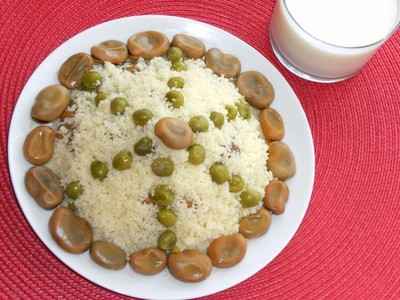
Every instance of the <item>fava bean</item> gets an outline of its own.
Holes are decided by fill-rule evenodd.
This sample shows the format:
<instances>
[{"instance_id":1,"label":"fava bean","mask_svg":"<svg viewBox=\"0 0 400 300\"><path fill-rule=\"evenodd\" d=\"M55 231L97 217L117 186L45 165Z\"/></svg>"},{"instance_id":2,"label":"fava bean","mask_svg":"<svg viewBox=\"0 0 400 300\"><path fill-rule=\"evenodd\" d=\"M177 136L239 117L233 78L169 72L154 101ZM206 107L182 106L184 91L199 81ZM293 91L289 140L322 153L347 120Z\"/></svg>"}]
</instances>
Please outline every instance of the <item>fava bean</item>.
<instances>
[{"instance_id":1,"label":"fava bean","mask_svg":"<svg viewBox=\"0 0 400 300\"><path fill-rule=\"evenodd\" d=\"M280 214L284 213L287 200L289 196L289 191L288 187L285 182L278 180L273 180L266 186L265 191L264 202L264 206L275 214L279 215Z\"/></svg>"},{"instance_id":2,"label":"fava bean","mask_svg":"<svg viewBox=\"0 0 400 300\"><path fill-rule=\"evenodd\" d=\"M61 248L70 253L76 253L74 254L82 253L89 249L92 241L93 236L91 227L89 223L84 219L78 216L74 215L73 211L68 208L62 207L58 207L53 213L49 221L49 228L51 235L55 241Z\"/></svg>"},{"instance_id":3,"label":"fava bean","mask_svg":"<svg viewBox=\"0 0 400 300\"><path fill-rule=\"evenodd\" d=\"M209 246L207 250L207 254L210 258L213 265L220 268L226 268L231 267L237 264L242 260L245 255L247 247L246 239L239 233L231 235L222 236L212 241Z\"/></svg>"},{"instance_id":4,"label":"fava bean","mask_svg":"<svg viewBox=\"0 0 400 300\"><path fill-rule=\"evenodd\" d=\"M174 277L184 282L199 282L204 280L210 275L212 268L212 264L210 258L206 255L196 250L185 250L181 252L171 253L168 258L168 266L171 273Z\"/></svg>"},{"instance_id":5,"label":"fava bean","mask_svg":"<svg viewBox=\"0 0 400 300\"><path fill-rule=\"evenodd\" d=\"M237 81L237 85L240 93L246 98L247 102L256 108L261 109L265 109L271 104L275 97L274 89L272 85L264 75L259 72L255 71L248 71L240 74L240 75Z\"/></svg>"},{"instance_id":6,"label":"fava bean","mask_svg":"<svg viewBox=\"0 0 400 300\"><path fill-rule=\"evenodd\" d=\"M46 122L50 122L55 120L61 116L66 109L70 102L70 97L68 89L61 85L50 85L40 91L36 98L33 106L31 112L31 116L36 120Z\"/></svg>"},{"instance_id":7,"label":"fava bean","mask_svg":"<svg viewBox=\"0 0 400 300\"><path fill-rule=\"evenodd\" d=\"M295 175L296 170L296 166L294 157L292 152L288 146L285 143L276 141L277 142L272 142L269 146L269 157L267 161L267 166L272 172L274 176L281 180L285 180Z\"/></svg>"},{"instance_id":8,"label":"fava bean","mask_svg":"<svg viewBox=\"0 0 400 300\"><path fill-rule=\"evenodd\" d=\"M281 140L284 136L285 132L284 125L282 118L278 112L272 108L268 108L261 111L259 118L261 128L265 138L268 141L277 141Z\"/></svg>"},{"instance_id":9,"label":"fava bean","mask_svg":"<svg viewBox=\"0 0 400 300\"><path fill-rule=\"evenodd\" d=\"M178 48L182 50L185 55L190 58L197 59L198 59L204 56L205 52L205 47L204 43L200 40L194 37L184 34L178 34L174 36L172 43L173 46Z\"/></svg>"},{"instance_id":10,"label":"fava bean","mask_svg":"<svg viewBox=\"0 0 400 300\"><path fill-rule=\"evenodd\" d=\"M154 275L164 270L167 264L167 257L164 251L156 248L148 248L136 252L130 255L130 264L133 269L137 272L144 275Z\"/></svg>"},{"instance_id":11,"label":"fava bean","mask_svg":"<svg viewBox=\"0 0 400 300\"><path fill-rule=\"evenodd\" d=\"M169 47L169 41L167 37L162 33L154 31L146 31L142 32L132 35L128 40L128 48L130 53L135 57L142 57L145 59L151 59L155 57L164 55L168 51Z\"/></svg>"},{"instance_id":12,"label":"fava bean","mask_svg":"<svg viewBox=\"0 0 400 300\"><path fill-rule=\"evenodd\" d=\"M68 88L72 89L80 86L82 77L85 72L91 68L94 62L91 56L85 53L79 53L70 57L64 62L59 70L58 74L58 78L61 84Z\"/></svg>"},{"instance_id":13,"label":"fava bean","mask_svg":"<svg viewBox=\"0 0 400 300\"><path fill-rule=\"evenodd\" d=\"M25 176L25 185L28 192L33 198L37 203L40 206L45 209L53 209L61 203L63 199L63 189L61 185L58 177L53 171L46 167L42 166L36 166L29 169Z\"/></svg>"},{"instance_id":14,"label":"fava bean","mask_svg":"<svg viewBox=\"0 0 400 300\"><path fill-rule=\"evenodd\" d=\"M92 243L90 250L90 255L93 261L99 265L107 269L115 270L119 270L124 268L127 262L126 255L125 251L118 246L110 242L104 241L96 241Z\"/></svg>"},{"instance_id":15,"label":"fava bean","mask_svg":"<svg viewBox=\"0 0 400 300\"><path fill-rule=\"evenodd\" d=\"M239 231L244 237L248 239L252 238L256 238L266 233L271 223L272 219L271 213L266 210L261 208L258 212L247 216L241 219L239 226Z\"/></svg>"},{"instance_id":16,"label":"fava bean","mask_svg":"<svg viewBox=\"0 0 400 300\"><path fill-rule=\"evenodd\" d=\"M45 126L40 126L35 128L30 132L26 138L23 146L23 150L26 160L35 165L42 165L49 161L53 157L55 139L56 133L52 128Z\"/></svg>"},{"instance_id":17,"label":"fava bean","mask_svg":"<svg viewBox=\"0 0 400 300\"><path fill-rule=\"evenodd\" d=\"M184 149L188 147L192 144L193 138L193 133L191 129L187 123L179 119L167 117L159 120L155 127L155 135L160 138L165 145L170 148L178 150L180 149Z\"/></svg>"},{"instance_id":18,"label":"fava bean","mask_svg":"<svg viewBox=\"0 0 400 300\"><path fill-rule=\"evenodd\" d=\"M241 64L238 58L232 55L224 53L221 50L214 48L209 49L205 55L205 60L207 67L213 70L217 74L224 77L228 78L232 78L238 76L240 72L241 68Z\"/></svg>"},{"instance_id":19,"label":"fava bean","mask_svg":"<svg viewBox=\"0 0 400 300\"><path fill-rule=\"evenodd\" d=\"M91 48L91 54L96 58L104 62L110 62L114 64L120 64L126 61L128 57L128 50L126 45L122 42L114 40L108 40L96 45Z\"/></svg>"}]
</instances>

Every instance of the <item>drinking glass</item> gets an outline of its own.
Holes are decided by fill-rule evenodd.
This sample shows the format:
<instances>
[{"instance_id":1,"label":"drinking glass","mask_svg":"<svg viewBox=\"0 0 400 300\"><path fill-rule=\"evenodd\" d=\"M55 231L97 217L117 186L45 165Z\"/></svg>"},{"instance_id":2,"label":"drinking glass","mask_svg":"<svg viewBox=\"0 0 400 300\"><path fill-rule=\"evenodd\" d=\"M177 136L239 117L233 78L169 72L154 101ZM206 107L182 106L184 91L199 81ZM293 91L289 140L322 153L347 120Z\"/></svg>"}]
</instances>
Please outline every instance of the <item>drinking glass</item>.
<instances>
[{"instance_id":1,"label":"drinking glass","mask_svg":"<svg viewBox=\"0 0 400 300\"><path fill-rule=\"evenodd\" d=\"M398 4L397 18L392 28L387 35L376 41L370 44L353 47L340 46L323 41L315 37L304 29L293 16L289 9L285 0L277 0L274 10L270 27L270 40L273 51L280 62L290 71L300 77L307 80L326 83L342 81L356 75L385 41L395 32L399 25L400 17L400 0Z\"/></svg>"}]
</instances>

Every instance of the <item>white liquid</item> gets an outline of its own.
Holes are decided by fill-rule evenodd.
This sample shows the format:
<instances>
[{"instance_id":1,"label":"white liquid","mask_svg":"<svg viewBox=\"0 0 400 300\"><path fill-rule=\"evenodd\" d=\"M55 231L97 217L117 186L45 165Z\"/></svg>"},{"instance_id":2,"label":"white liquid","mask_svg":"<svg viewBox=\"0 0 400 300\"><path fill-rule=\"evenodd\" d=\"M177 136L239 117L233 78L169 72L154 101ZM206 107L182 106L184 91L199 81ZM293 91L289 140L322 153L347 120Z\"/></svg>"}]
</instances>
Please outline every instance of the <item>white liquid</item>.
<instances>
[{"instance_id":1,"label":"white liquid","mask_svg":"<svg viewBox=\"0 0 400 300\"><path fill-rule=\"evenodd\" d=\"M369 45L383 38L389 33L396 21L397 13L397 0L335 0L331 1L315 0L286 0L287 8L294 18L301 26L306 31L315 37L321 40L335 45L351 47Z\"/></svg>"},{"instance_id":2,"label":"white liquid","mask_svg":"<svg viewBox=\"0 0 400 300\"><path fill-rule=\"evenodd\" d=\"M271 24L271 36L274 46L289 63L302 72L326 81L346 78L354 74L366 63L389 34L399 20L400 0L286 0L286 7L283 0L278 0L276 5Z\"/></svg>"}]
</instances>

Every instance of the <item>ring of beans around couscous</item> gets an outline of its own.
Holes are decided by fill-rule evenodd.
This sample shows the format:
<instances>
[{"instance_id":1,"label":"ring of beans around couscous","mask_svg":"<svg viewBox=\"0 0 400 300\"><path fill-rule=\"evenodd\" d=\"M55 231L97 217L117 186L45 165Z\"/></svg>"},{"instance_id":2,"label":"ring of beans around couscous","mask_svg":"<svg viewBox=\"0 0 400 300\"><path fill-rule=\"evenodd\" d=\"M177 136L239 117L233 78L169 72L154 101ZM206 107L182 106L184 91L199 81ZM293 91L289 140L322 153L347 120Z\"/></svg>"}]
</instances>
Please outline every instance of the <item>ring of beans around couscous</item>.
<instances>
[{"instance_id":1,"label":"ring of beans around couscous","mask_svg":"<svg viewBox=\"0 0 400 300\"><path fill-rule=\"evenodd\" d=\"M40 91L32 108L32 118L42 123L30 132L24 141L23 152L26 160L34 165L25 175L25 186L32 197L43 209L55 209L49 221L50 235L64 251L78 254L90 250L90 256L98 265L111 270L121 270L129 262L133 270L144 275L156 274L167 268L178 279L185 282L198 282L207 278L212 271L212 267L225 268L238 264L246 254L247 239L256 238L267 232L274 214L283 214L290 191L284 181L296 173L296 164L291 150L282 140L285 134L283 118L270 105L275 97L273 86L264 75L256 71L241 72L241 61L233 55L214 48L207 50L202 41L186 34L178 34L170 41L162 32L146 31L132 35L127 42L109 40L93 46L89 54L77 53L63 63L58 73L59 84L48 86Z\"/></svg>"}]
</instances>

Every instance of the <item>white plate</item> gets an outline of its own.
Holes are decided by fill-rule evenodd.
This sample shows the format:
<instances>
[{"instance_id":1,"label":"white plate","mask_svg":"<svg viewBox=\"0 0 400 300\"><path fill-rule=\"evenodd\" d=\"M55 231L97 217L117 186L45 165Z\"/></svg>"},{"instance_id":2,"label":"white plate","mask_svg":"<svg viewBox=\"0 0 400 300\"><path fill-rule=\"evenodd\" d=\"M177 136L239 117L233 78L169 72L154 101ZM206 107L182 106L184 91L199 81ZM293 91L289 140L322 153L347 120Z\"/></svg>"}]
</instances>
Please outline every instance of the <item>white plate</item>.
<instances>
[{"instance_id":1,"label":"white plate","mask_svg":"<svg viewBox=\"0 0 400 300\"><path fill-rule=\"evenodd\" d=\"M288 243L298 229L309 203L314 177L314 151L311 133L305 114L298 99L284 78L267 59L249 45L227 32L207 24L187 19L175 17L149 15L123 18L107 22L83 31L61 45L46 58L35 71L24 88L17 102L10 127L8 151L9 155L9 167L14 188L19 204L32 228L47 247L63 262L72 269L94 283L120 293L141 298L160 299L179 299L199 297L215 293L237 284L253 275L268 264ZM276 92L276 98L272 106L280 112L285 122L286 132L285 141L293 150L297 163L297 175L288 181L290 197L285 214L274 217L268 233L259 239L249 241L247 254L241 264L229 269L213 269L211 276L204 282L193 284L182 283L174 279L166 270L159 275L147 277L134 273L129 266L120 271L108 271L94 264L87 253L80 255L68 254L58 247L49 234L47 225L51 212L43 210L34 202L24 187L24 175L30 166L23 157L22 149L24 140L31 129L38 125L30 118L30 111L35 97L41 88L57 82L57 71L66 58L77 52L89 52L90 46L108 39L118 39L124 41L133 33L146 30L155 30L163 32L170 37L177 33L184 32L197 37L204 41L208 48L216 47L235 55L241 60L243 70L255 69L265 74L271 80Z\"/></svg>"}]
</instances>

